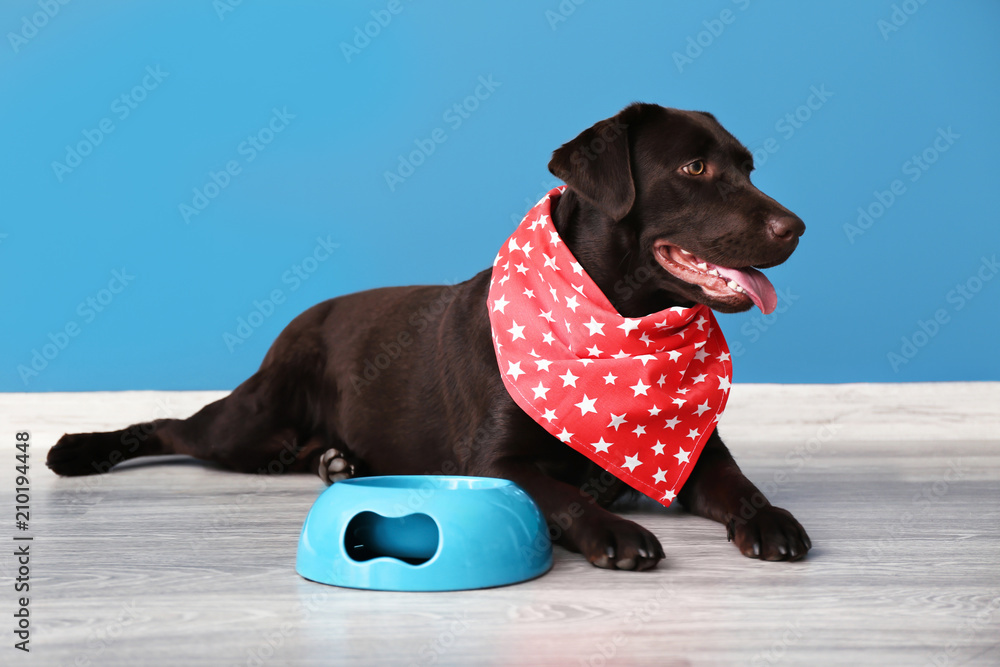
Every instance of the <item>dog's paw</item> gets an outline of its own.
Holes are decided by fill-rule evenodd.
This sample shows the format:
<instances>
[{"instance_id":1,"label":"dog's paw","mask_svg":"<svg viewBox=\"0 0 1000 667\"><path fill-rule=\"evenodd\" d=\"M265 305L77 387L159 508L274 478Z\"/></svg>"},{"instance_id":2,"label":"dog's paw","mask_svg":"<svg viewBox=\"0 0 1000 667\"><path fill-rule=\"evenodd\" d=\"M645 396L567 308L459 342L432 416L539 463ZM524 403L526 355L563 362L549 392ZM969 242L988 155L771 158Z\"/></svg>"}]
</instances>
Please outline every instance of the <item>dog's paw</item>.
<instances>
[{"instance_id":1,"label":"dog's paw","mask_svg":"<svg viewBox=\"0 0 1000 667\"><path fill-rule=\"evenodd\" d=\"M592 527L576 545L587 560L597 567L608 569L629 570L647 570L653 568L665 555L657 538L649 531L636 523L616 517L615 519Z\"/></svg>"},{"instance_id":2,"label":"dog's paw","mask_svg":"<svg viewBox=\"0 0 1000 667\"><path fill-rule=\"evenodd\" d=\"M799 522L786 509L770 506L759 509L750 519L732 518L727 527L729 540L734 542L743 554L748 557L772 561L794 561L803 558L811 548L811 542L806 532Z\"/></svg>"},{"instance_id":3,"label":"dog's paw","mask_svg":"<svg viewBox=\"0 0 1000 667\"><path fill-rule=\"evenodd\" d=\"M125 459L120 451L115 452L115 448L121 448L121 441L114 433L80 433L63 435L60 440L48 451L46 465L57 474L64 476L80 476L106 472L116 463ZM116 453L118 458L110 457L109 453Z\"/></svg>"},{"instance_id":4,"label":"dog's paw","mask_svg":"<svg viewBox=\"0 0 1000 667\"><path fill-rule=\"evenodd\" d=\"M343 453L338 450L331 448L322 454L319 461L318 473L321 478L327 485L352 478L355 474L356 470L355 466L346 459Z\"/></svg>"}]
</instances>

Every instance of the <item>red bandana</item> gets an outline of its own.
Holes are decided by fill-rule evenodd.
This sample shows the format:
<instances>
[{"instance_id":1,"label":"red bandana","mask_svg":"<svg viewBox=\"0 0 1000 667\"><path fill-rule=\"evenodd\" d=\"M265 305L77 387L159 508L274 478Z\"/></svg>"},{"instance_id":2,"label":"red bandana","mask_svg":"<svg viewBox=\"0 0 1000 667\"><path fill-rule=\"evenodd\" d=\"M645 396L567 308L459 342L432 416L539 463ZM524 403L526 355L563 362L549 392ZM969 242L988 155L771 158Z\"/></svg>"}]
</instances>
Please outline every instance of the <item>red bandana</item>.
<instances>
[{"instance_id":1,"label":"red bandana","mask_svg":"<svg viewBox=\"0 0 1000 667\"><path fill-rule=\"evenodd\" d=\"M551 207L564 190L564 186L552 190L528 213L495 259L488 301L493 339L502 378L511 397L526 413L553 435L631 486L667 506L685 482L725 406L730 386L731 366L728 346L708 306L675 307L637 319L621 317L562 241L550 219Z\"/></svg>"}]
</instances>

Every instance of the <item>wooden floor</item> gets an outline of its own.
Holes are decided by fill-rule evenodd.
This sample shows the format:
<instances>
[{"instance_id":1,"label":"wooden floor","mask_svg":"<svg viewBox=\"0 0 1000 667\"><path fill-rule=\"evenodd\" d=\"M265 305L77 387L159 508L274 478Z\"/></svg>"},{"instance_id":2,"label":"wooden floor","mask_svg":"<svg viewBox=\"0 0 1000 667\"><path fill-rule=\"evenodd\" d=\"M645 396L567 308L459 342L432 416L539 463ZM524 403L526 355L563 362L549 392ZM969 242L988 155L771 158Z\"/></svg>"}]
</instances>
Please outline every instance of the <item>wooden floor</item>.
<instances>
[{"instance_id":1,"label":"wooden floor","mask_svg":"<svg viewBox=\"0 0 1000 667\"><path fill-rule=\"evenodd\" d=\"M1000 384L788 386L736 386L721 431L748 475L805 524L815 547L807 560L796 564L759 562L741 557L716 523L644 504L627 512L658 535L669 557L648 573L608 572L591 567L578 556L557 549L554 570L533 582L503 588L462 593L386 593L339 589L305 581L293 571L300 522L323 486L312 476L260 477L228 473L176 458L157 465L128 465L106 476L60 480L43 466L45 451L66 431L103 430L150 418L184 416L220 393L0 394L0 423L4 452L1 469L8 539L18 532L13 528L14 432L31 430L31 655L12 649L15 562L4 556L2 664L65 665L215 665L376 664L425 665L1000 665Z\"/></svg>"}]
</instances>

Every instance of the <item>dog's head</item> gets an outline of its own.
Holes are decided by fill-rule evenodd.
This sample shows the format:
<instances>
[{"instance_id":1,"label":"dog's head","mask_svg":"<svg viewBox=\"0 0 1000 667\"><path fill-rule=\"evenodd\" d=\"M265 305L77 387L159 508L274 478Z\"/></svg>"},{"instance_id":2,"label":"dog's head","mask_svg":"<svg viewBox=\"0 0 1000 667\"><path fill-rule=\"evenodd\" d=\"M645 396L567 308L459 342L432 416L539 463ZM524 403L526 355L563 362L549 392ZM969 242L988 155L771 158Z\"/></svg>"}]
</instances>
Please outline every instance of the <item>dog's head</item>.
<instances>
[{"instance_id":1,"label":"dog's head","mask_svg":"<svg viewBox=\"0 0 1000 667\"><path fill-rule=\"evenodd\" d=\"M791 255L806 227L798 217L756 188L749 179L753 166L752 154L708 113L685 111L648 104L633 104L612 118L601 121L555 151L548 168L583 199L624 229L634 239L638 252L653 258L662 270L654 272L653 287L684 299L702 303L721 312L745 311L755 304L768 314L776 305L775 289L758 269L779 265Z\"/></svg>"}]
</instances>

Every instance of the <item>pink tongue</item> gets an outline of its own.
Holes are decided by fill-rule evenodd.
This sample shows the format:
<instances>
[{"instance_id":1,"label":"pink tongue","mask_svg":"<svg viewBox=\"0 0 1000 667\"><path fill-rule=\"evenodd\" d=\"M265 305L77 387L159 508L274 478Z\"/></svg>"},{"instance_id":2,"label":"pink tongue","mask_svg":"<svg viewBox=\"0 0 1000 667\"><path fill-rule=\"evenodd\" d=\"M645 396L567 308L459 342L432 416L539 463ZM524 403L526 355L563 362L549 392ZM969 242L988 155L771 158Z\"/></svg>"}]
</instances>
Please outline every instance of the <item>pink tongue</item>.
<instances>
[{"instance_id":1,"label":"pink tongue","mask_svg":"<svg viewBox=\"0 0 1000 667\"><path fill-rule=\"evenodd\" d=\"M734 281L744 289L758 308L765 314L773 312L777 304L777 297L774 287L761 271L751 268L742 270L713 266L726 280Z\"/></svg>"}]
</instances>

